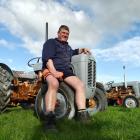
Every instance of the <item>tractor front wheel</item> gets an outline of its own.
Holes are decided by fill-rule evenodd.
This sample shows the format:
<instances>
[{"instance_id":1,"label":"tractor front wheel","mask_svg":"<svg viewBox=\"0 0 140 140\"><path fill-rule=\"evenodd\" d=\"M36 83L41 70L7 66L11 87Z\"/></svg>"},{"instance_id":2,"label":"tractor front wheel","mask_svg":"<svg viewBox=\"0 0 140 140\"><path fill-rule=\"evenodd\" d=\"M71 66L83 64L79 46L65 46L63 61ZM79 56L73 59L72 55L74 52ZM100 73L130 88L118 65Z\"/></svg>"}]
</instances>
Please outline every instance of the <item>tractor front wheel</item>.
<instances>
[{"instance_id":1,"label":"tractor front wheel","mask_svg":"<svg viewBox=\"0 0 140 140\"><path fill-rule=\"evenodd\" d=\"M126 96L123 101L123 105L127 108L134 108L139 107L139 102L137 98L131 95L127 96Z\"/></svg>"},{"instance_id":2,"label":"tractor front wheel","mask_svg":"<svg viewBox=\"0 0 140 140\"><path fill-rule=\"evenodd\" d=\"M93 106L91 106L89 105L87 109L89 113L91 116L96 113L100 111L104 111L107 107L107 99L105 93L103 92L104 91L98 88L96 88L94 97L92 98L94 99L90 99L94 101L92 101L93 103L92 102Z\"/></svg>"},{"instance_id":3,"label":"tractor front wheel","mask_svg":"<svg viewBox=\"0 0 140 140\"><path fill-rule=\"evenodd\" d=\"M58 119L65 117L67 117L69 119L73 118L75 114L74 97L74 93L72 89L66 84L63 82L61 82L57 93L57 98L55 112L57 120ZM44 112L46 111L45 106L45 94L47 90L47 86L43 85L42 86L42 90L41 88L36 98L35 105L35 110L38 117L39 118L42 120L44 120Z\"/></svg>"}]
</instances>

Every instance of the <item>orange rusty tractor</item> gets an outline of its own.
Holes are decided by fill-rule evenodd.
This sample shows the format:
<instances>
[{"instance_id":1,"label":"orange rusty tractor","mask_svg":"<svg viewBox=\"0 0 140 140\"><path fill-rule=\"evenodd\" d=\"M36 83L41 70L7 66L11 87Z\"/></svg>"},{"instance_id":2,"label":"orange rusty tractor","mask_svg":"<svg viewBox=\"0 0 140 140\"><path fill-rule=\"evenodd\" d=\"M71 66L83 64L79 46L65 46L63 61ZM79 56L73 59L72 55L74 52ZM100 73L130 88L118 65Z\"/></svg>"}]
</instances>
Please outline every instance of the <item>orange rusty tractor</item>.
<instances>
[{"instance_id":1,"label":"orange rusty tractor","mask_svg":"<svg viewBox=\"0 0 140 140\"><path fill-rule=\"evenodd\" d=\"M139 107L140 103L140 83L138 81L134 81L124 82L114 83L114 81L111 81L107 83L106 82L105 87L107 94L106 94L109 106L110 105L118 105L123 106L127 108L134 108Z\"/></svg>"},{"instance_id":2,"label":"orange rusty tractor","mask_svg":"<svg viewBox=\"0 0 140 140\"><path fill-rule=\"evenodd\" d=\"M6 65L2 63L0 63L0 112L6 111L5 110L7 106L15 106L20 105L23 107L29 107L34 104L36 95L37 95L38 91L39 90L41 85L41 81L39 80L37 75L33 73L26 73L22 71L13 71Z\"/></svg>"}]
</instances>

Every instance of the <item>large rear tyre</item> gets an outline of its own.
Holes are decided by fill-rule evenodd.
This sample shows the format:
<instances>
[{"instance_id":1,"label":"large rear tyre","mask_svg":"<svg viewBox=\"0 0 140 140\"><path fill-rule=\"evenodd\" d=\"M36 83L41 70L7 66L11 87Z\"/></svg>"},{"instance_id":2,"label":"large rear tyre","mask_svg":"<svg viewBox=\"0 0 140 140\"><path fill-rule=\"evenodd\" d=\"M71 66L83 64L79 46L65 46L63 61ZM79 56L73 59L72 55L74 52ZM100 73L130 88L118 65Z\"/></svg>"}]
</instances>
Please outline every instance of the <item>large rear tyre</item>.
<instances>
[{"instance_id":1,"label":"large rear tyre","mask_svg":"<svg viewBox=\"0 0 140 140\"><path fill-rule=\"evenodd\" d=\"M123 106L127 108L134 108L139 107L139 102L137 98L131 95L127 96L126 96L123 101Z\"/></svg>"},{"instance_id":2,"label":"large rear tyre","mask_svg":"<svg viewBox=\"0 0 140 140\"><path fill-rule=\"evenodd\" d=\"M72 89L66 84L63 82L61 82L58 90L57 95L56 107L55 112L57 120L58 119L65 117L67 117L69 119L73 118L75 116L75 112L74 97L74 93ZM42 84L42 86L38 93L38 95L36 97L35 106L35 110L38 117L39 118L42 120L44 120L44 113L46 109L45 108L45 103L44 98L45 100L45 94L47 90L47 88L46 84Z\"/></svg>"},{"instance_id":3,"label":"large rear tyre","mask_svg":"<svg viewBox=\"0 0 140 140\"><path fill-rule=\"evenodd\" d=\"M106 92L103 84L99 82L97 82L96 85L96 94L100 94L102 101L102 105L100 111L102 111L106 110L106 109L108 105L107 97L106 96Z\"/></svg>"},{"instance_id":4,"label":"large rear tyre","mask_svg":"<svg viewBox=\"0 0 140 140\"><path fill-rule=\"evenodd\" d=\"M104 111L107 107L107 99L105 94L104 91L98 88L96 88L94 97L93 98L94 102L95 100L95 105L92 109L91 107L87 108L90 115L91 116L96 113L100 111Z\"/></svg>"},{"instance_id":5,"label":"large rear tyre","mask_svg":"<svg viewBox=\"0 0 140 140\"><path fill-rule=\"evenodd\" d=\"M10 68L6 65L2 63L0 63L0 113L4 112L5 111L7 106L10 101L10 97L12 92L11 91L11 83L14 77L12 72Z\"/></svg>"}]
</instances>

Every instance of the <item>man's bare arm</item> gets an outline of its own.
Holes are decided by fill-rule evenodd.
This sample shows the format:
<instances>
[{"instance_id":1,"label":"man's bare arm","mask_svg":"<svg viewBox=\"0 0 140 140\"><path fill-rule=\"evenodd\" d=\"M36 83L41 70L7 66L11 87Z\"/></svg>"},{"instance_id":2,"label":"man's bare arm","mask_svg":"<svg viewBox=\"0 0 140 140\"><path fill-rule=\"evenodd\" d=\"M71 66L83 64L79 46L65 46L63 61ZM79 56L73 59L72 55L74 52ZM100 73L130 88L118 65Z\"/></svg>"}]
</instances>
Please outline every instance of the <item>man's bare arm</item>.
<instances>
[{"instance_id":1,"label":"man's bare arm","mask_svg":"<svg viewBox=\"0 0 140 140\"><path fill-rule=\"evenodd\" d=\"M63 73L56 70L53 63L52 59L49 59L46 65L47 65L47 67L50 72L54 77L58 78L62 78L63 74Z\"/></svg>"}]
</instances>

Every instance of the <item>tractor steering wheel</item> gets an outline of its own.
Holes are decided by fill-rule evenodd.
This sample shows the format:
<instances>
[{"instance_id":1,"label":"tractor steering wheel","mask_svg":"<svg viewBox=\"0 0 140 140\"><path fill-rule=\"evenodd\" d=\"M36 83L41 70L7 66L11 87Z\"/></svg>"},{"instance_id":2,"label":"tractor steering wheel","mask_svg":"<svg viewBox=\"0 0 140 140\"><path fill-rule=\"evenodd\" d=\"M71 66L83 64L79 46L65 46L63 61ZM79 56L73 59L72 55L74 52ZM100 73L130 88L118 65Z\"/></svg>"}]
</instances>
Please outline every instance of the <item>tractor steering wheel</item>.
<instances>
[{"instance_id":1,"label":"tractor steering wheel","mask_svg":"<svg viewBox=\"0 0 140 140\"><path fill-rule=\"evenodd\" d=\"M30 59L27 64L28 64L29 67L33 67L35 64L40 63L41 63L41 57L37 57Z\"/></svg>"},{"instance_id":2,"label":"tractor steering wheel","mask_svg":"<svg viewBox=\"0 0 140 140\"><path fill-rule=\"evenodd\" d=\"M108 85L112 85L114 82L115 81L110 81L106 83Z\"/></svg>"},{"instance_id":3,"label":"tractor steering wheel","mask_svg":"<svg viewBox=\"0 0 140 140\"><path fill-rule=\"evenodd\" d=\"M107 88L112 88L112 83L113 85L114 81L110 81L105 84L109 87Z\"/></svg>"}]
</instances>

